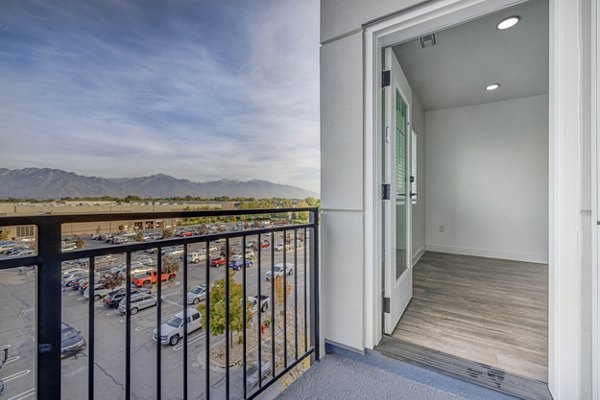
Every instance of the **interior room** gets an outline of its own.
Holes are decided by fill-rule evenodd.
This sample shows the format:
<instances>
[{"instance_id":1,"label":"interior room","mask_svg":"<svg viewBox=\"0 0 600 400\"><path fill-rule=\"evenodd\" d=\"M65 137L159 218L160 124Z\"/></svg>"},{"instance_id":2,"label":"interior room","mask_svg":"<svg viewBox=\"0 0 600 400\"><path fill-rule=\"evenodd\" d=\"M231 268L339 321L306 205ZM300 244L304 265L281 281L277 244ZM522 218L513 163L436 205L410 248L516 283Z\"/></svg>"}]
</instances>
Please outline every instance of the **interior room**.
<instances>
[{"instance_id":1,"label":"interior room","mask_svg":"<svg viewBox=\"0 0 600 400\"><path fill-rule=\"evenodd\" d=\"M413 138L411 175L413 179L411 208L412 296L390 338L478 363L531 381L548 382L548 226L549 221L548 58L548 3L544 0L532 0L503 11L394 46L393 50L412 91L410 113Z\"/></svg>"}]
</instances>

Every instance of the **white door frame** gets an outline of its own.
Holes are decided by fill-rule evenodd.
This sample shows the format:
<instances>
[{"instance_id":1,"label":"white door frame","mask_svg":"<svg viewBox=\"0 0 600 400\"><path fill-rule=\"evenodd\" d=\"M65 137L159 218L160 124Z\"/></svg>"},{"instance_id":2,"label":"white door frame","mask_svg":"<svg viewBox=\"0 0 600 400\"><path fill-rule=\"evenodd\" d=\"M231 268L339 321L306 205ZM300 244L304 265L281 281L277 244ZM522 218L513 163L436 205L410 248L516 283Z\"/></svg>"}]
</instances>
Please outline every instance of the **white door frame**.
<instances>
[{"instance_id":1,"label":"white door frame","mask_svg":"<svg viewBox=\"0 0 600 400\"><path fill-rule=\"evenodd\" d=\"M580 234L582 227L580 215L581 195L581 169L579 157L579 143L582 130L579 111L580 101L579 1L549 0L549 191L549 387L556 400L581 398L582 368L581 364L582 304L581 294L581 279ZM365 306L365 347L372 348L381 340L382 297L381 210L380 186L381 182L381 112L381 49L385 47L500 10L523 2L525 0L440 0L427 3L365 27L363 35L364 72L365 196Z\"/></svg>"}]
</instances>

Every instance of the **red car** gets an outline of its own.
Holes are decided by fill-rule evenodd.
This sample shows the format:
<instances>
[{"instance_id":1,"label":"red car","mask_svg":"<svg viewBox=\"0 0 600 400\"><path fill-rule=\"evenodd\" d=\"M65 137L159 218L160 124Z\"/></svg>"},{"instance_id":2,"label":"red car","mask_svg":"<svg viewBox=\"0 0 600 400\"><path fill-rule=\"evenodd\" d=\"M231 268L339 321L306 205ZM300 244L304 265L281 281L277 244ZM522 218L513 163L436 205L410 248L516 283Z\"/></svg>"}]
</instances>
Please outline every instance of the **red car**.
<instances>
[{"instance_id":1,"label":"red car","mask_svg":"<svg viewBox=\"0 0 600 400\"><path fill-rule=\"evenodd\" d=\"M226 261L224 257L219 256L219 257L212 258L210 261L210 266L213 267L218 267L226 264Z\"/></svg>"},{"instance_id":2,"label":"red car","mask_svg":"<svg viewBox=\"0 0 600 400\"><path fill-rule=\"evenodd\" d=\"M261 248L268 248L270 245L270 241L265 239L265 240L262 241L260 245Z\"/></svg>"}]
</instances>

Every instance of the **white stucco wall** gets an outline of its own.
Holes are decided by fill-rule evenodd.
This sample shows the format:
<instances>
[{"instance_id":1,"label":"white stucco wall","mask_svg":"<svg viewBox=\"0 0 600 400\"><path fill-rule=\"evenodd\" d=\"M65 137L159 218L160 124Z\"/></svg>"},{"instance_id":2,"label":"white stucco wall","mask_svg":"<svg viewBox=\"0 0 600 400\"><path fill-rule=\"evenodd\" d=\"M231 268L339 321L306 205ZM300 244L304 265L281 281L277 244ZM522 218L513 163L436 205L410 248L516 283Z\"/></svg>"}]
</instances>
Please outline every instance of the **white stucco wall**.
<instances>
[{"instance_id":1,"label":"white stucco wall","mask_svg":"<svg viewBox=\"0 0 600 400\"><path fill-rule=\"evenodd\" d=\"M364 314L363 263L364 230L363 225L364 210L363 201L363 144L362 35L358 33L322 46L321 51L321 205L323 211L321 228L321 262L322 308L321 317L322 335L324 339L356 349L363 349Z\"/></svg>"},{"instance_id":2,"label":"white stucco wall","mask_svg":"<svg viewBox=\"0 0 600 400\"><path fill-rule=\"evenodd\" d=\"M362 24L383 16L391 14L414 5L426 2L426 0L380 0L376 1L354 0L321 0L321 43L325 42L342 35L359 30Z\"/></svg>"}]
</instances>

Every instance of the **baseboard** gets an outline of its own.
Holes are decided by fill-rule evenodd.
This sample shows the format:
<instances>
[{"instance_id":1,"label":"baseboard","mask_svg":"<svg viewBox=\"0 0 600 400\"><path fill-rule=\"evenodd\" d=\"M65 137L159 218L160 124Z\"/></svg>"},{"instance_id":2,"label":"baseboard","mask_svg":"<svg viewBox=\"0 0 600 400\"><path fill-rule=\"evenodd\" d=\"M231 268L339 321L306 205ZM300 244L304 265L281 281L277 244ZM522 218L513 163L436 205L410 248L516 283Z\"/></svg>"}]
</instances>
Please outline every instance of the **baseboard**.
<instances>
[{"instance_id":1,"label":"baseboard","mask_svg":"<svg viewBox=\"0 0 600 400\"><path fill-rule=\"evenodd\" d=\"M413 256L412 261L412 266L416 265L417 263L421 258L422 257L426 250L426 246L424 243L417 251Z\"/></svg>"},{"instance_id":2,"label":"baseboard","mask_svg":"<svg viewBox=\"0 0 600 400\"><path fill-rule=\"evenodd\" d=\"M548 264L548 255L542 254L536 254L512 252L508 252L495 250L466 248L443 245L430 244L426 244L426 250L429 251L445 253L467 255L494 258L527 262Z\"/></svg>"}]
</instances>

